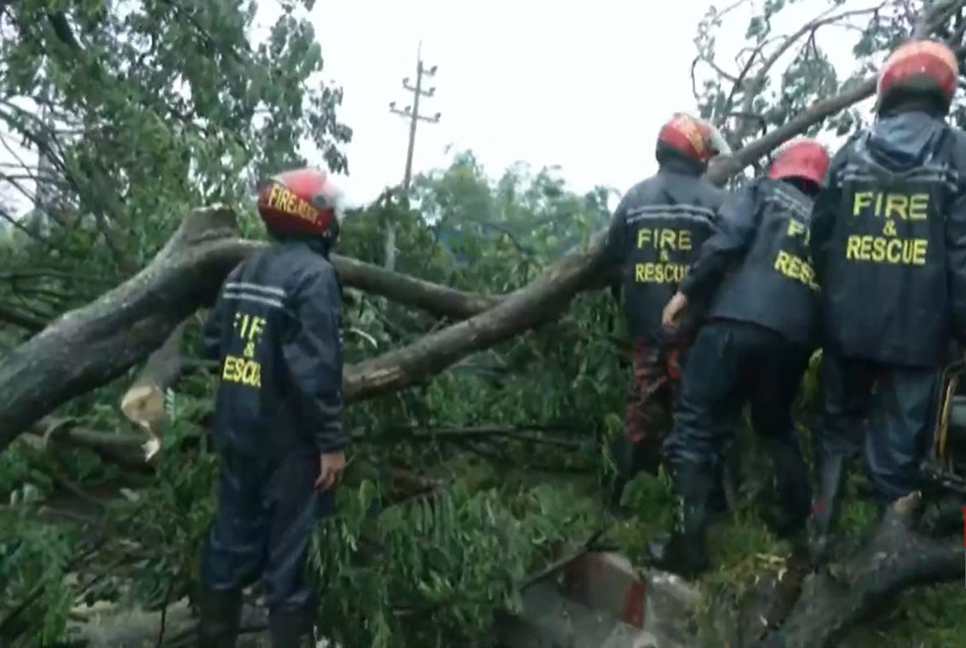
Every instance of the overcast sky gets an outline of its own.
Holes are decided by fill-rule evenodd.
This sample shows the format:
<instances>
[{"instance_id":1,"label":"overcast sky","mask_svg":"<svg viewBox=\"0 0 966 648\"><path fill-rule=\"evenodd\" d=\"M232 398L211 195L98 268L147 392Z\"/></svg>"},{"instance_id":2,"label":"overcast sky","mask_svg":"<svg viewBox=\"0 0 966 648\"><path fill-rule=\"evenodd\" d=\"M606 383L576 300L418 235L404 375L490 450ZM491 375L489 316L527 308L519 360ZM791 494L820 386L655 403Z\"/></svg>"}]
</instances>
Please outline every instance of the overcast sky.
<instances>
[{"instance_id":1,"label":"overcast sky","mask_svg":"<svg viewBox=\"0 0 966 648\"><path fill-rule=\"evenodd\" d=\"M402 78L415 76L417 44L421 38L424 63L440 66L433 80L437 95L420 105L428 114L443 113L439 125L419 123L414 161L414 173L445 165L456 150L471 148L491 175L498 175L510 164L520 159L534 166L561 165L560 174L578 191L600 184L623 190L655 170L654 139L662 123L676 110L695 110L690 73L697 24L712 3L705 0L412 0L317 0L312 17L325 58L325 78L334 80L346 90L341 118L354 129L353 141L347 148L351 176L344 180L347 198L355 203L372 201L384 187L402 181L408 136L407 119L389 112L390 100L406 107L412 95L402 88ZM749 13L736 13L719 41L720 61L731 62L744 34ZM824 37L847 70L853 34L843 40L841 32ZM795 28L826 5L822 3L804 3L789 18ZM853 0L848 6L868 4Z\"/></svg>"},{"instance_id":2,"label":"overcast sky","mask_svg":"<svg viewBox=\"0 0 966 648\"><path fill-rule=\"evenodd\" d=\"M390 100L404 108L412 95L402 88L403 77L414 78L418 40L427 66L438 65L435 96L422 102L428 114L442 112L440 124L419 123L414 159L414 172L445 165L456 150L471 148L493 176L520 159L535 166L560 165L562 175L580 191L602 183L622 190L653 169L654 136L661 123L674 109L693 108L689 72L696 24L710 3L704 0L647 1L637 0L487 0L318 0L312 16L325 57L325 75L343 86L346 94L341 116L356 131L347 150L351 175L345 180L347 200L369 202L387 185L399 183L404 173L408 131L407 119L389 112Z\"/></svg>"},{"instance_id":3,"label":"overcast sky","mask_svg":"<svg viewBox=\"0 0 966 648\"><path fill-rule=\"evenodd\" d=\"M472 148L491 176L498 177L509 164L523 160L537 169L545 165L560 165L559 173L575 190L584 191L601 184L622 191L655 171L654 144L659 127L676 110L695 110L690 73L697 24L712 3L705 0L366 0L317 0L311 16L325 59L324 79L342 86L346 95L339 115L355 132L347 148L350 176L342 179L347 200L356 205L373 201L384 187L399 183L403 177L408 136L408 120L389 111L390 100L403 107L411 103L411 94L402 88L402 78L415 76L417 46L421 39L425 65L439 67L431 82L438 90L420 106L426 114L442 113L440 124L419 123L413 173L447 165L456 151ZM734 70L751 9L730 15L718 39L718 62ZM827 28L819 38L843 73L850 73L852 33ZM794 30L828 5L814 1L794 4L776 26L776 32ZM255 31L262 31L279 17L278 0L261 0ZM876 0L849 0L847 8L865 7ZM30 209L26 201L18 201L22 210Z\"/></svg>"}]
</instances>

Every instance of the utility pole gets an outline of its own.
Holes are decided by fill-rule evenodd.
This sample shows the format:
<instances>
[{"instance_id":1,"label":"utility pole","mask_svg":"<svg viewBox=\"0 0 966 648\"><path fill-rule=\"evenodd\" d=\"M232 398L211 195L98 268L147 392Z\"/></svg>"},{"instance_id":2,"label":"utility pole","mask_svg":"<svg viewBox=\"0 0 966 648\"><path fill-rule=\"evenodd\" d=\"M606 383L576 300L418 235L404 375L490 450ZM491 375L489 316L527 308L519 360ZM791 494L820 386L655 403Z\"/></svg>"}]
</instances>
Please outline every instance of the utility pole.
<instances>
[{"instance_id":1,"label":"utility pole","mask_svg":"<svg viewBox=\"0 0 966 648\"><path fill-rule=\"evenodd\" d=\"M41 236L48 236L50 228L48 211L53 203L53 188L51 184L51 178L53 174L53 164L41 146L38 151L36 175L34 207L32 217ZM49 90L45 87L43 91L40 109L39 121L43 126L42 141L49 144L49 134L54 128L54 120L48 109Z\"/></svg>"},{"instance_id":2,"label":"utility pole","mask_svg":"<svg viewBox=\"0 0 966 648\"><path fill-rule=\"evenodd\" d=\"M436 88L432 87L427 90L422 89L424 77L435 77L438 66L434 65L428 69L424 66L421 56L421 40L417 52L417 69L415 86L411 85L409 77L403 78L403 88L414 94L413 103L401 110L396 108L396 101L390 102L390 111L395 114L407 117L410 121L409 139L403 184L403 190L408 202L412 170L412 164L417 126L419 121L435 124L440 121L441 113L438 112L431 118L420 115L420 97L434 97ZM385 267L390 270L394 269L396 249L395 244L395 224L390 223L387 232L385 247Z\"/></svg>"}]
</instances>

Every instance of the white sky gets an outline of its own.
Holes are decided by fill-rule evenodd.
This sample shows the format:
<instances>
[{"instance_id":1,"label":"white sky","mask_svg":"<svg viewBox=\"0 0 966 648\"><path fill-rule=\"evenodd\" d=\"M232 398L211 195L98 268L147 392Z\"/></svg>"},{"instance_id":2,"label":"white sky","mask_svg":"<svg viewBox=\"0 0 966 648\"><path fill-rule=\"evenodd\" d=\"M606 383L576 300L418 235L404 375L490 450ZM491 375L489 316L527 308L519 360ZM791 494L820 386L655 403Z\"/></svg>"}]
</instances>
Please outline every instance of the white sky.
<instances>
[{"instance_id":1,"label":"white sky","mask_svg":"<svg viewBox=\"0 0 966 648\"><path fill-rule=\"evenodd\" d=\"M695 50L692 40L696 24L710 3L704 0L657 1L653 0L489 0L485 2L452 0L319 0L312 17L325 58L325 76L342 85L346 93L341 118L355 130L348 152L350 175L345 181L346 198L352 202L369 202L386 186L402 181L409 132L406 118L389 112L390 100L402 107L410 104L411 94L402 88L403 76L414 82L417 46L421 37L424 63L440 66L433 80L437 94L421 103L428 115L442 112L440 124L418 124L413 173L446 165L455 151L470 148L494 177L518 159L535 166L561 165L561 175L580 191L598 184L611 185L622 191L653 169L654 135L672 111L693 106L688 69Z\"/></svg>"},{"instance_id":2,"label":"white sky","mask_svg":"<svg viewBox=\"0 0 966 648\"><path fill-rule=\"evenodd\" d=\"M324 78L342 86L346 94L339 115L355 132L346 150L351 174L341 182L350 205L372 202L385 187L402 181L408 137L408 120L389 111L390 100L402 108L410 103L412 95L401 87L403 77L415 78L417 44L421 39L424 64L440 67L429 83L437 88L435 97L422 99L422 114L443 113L440 124L419 123L413 173L447 166L454 152L471 148L491 176L498 177L512 162L525 161L535 169L559 164L561 176L578 192L603 184L622 192L655 170L654 141L661 124L676 110L695 110L690 74L697 24L712 3L707 0L328 0L317 0L311 16L325 59ZM729 16L718 38L718 63L736 72L735 55L742 44L750 13L748 8ZM856 34L829 28L820 32L820 42L847 75ZM792 6L775 32L791 32L828 5L813 0ZM274 22L280 10L276 0L260 0L257 32ZM848 0L844 8L866 7L876 0ZM19 201L17 212L30 208L26 201ZM4 196L16 198L9 188Z\"/></svg>"},{"instance_id":3,"label":"white sky","mask_svg":"<svg viewBox=\"0 0 966 648\"><path fill-rule=\"evenodd\" d=\"M520 159L538 169L545 165L561 165L560 174L579 192L599 184L615 187L621 192L656 169L653 152L657 129L676 110L694 110L690 73L697 24L712 3L705 0L487 0L318 0L311 17L325 56L325 79L333 79L346 90L340 117L355 130L352 143L346 147L351 175L344 180L347 200L356 204L373 200L385 186L402 181L409 132L407 119L389 112L388 103L395 100L400 108L410 104L411 94L402 88L403 76L414 82L417 45L421 38L424 64L440 66L431 83L437 87L436 96L421 103L421 114L443 113L440 124L419 123L414 158L414 173L446 165L455 151L471 148L490 175L497 176L509 165ZM742 42L749 12L736 13L719 42L719 62L731 62ZM828 30L822 41L848 69L854 36ZM806 2L789 10L790 27L798 27L826 4ZM852 1L849 8L869 3Z\"/></svg>"}]
</instances>

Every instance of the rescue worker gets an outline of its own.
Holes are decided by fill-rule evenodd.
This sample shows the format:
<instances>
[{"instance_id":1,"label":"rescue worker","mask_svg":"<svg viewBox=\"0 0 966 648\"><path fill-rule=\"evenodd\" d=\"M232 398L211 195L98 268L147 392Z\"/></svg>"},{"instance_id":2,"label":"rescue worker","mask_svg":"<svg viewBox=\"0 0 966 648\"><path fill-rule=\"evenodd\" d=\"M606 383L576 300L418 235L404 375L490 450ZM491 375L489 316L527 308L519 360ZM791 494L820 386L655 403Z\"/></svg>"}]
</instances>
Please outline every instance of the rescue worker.
<instances>
[{"instance_id":1,"label":"rescue worker","mask_svg":"<svg viewBox=\"0 0 966 648\"><path fill-rule=\"evenodd\" d=\"M328 255L339 234L341 216L337 194L324 172L304 168L275 176L259 187L258 212L277 244L251 255L228 275L205 331L206 352L221 362L221 377L211 432L221 456L220 503L202 554L199 645L210 648L234 647L239 629L242 589L261 577L264 583L273 648L311 645L318 596L304 569L316 522L333 511L333 491L344 469L347 438L342 427L342 353L340 335L340 287Z\"/></svg>"},{"instance_id":2,"label":"rescue worker","mask_svg":"<svg viewBox=\"0 0 966 648\"><path fill-rule=\"evenodd\" d=\"M864 436L864 456L880 508L918 488L920 456L928 440L935 383L951 338L966 334L966 190L966 143L961 133L945 123L957 84L958 66L955 54L943 43L920 40L901 45L885 62L878 73L876 123L852 137L836 155L814 209L812 243L816 274L822 290L823 361L820 369L822 406L815 435L819 460L819 490L810 520L810 543L814 561L827 555L830 535L838 516L847 462L858 453Z\"/></svg>"},{"instance_id":3,"label":"rescue worker","mask_svg":"<svg viewBox=\"0 0 966 648\"><path fill-rule=\"evenodd\" d=\"M666 546L651 545L652 559L668 569L691 577L710 567L703 543L717 466L720 462L723 444L748 403L753 429L765 442L774 463L780 514L772 520L775 532L789 538L804 530L811 503L808 476L793 425L791 408L817 339L817 292L809 257L809 223L814 197L828 167L829 157L824 147L813 139L793 141L778 151L766 177L754 180L730 197L722 207L714 235L702 247L701 254L663 312L663 324L669 332L677 330L684 315L694 305L709 304L708 316L689 355L672 429L664 445L665 460L670 467L673 487L681 503L681 525Z\"/></svg>"},{"instance_id":4,"label":"rescue worker","mask_svg":"<svg viewBox=\"0 0 966 648\"><path fill-rule=\"evenodd\" d=\"M720 134L707 122L686 114L676 114L660 129L655 151L659 169L655 175L633 186L617 206L605 243L605 260L621 268L627 328L633 344L633 376L625 411L623 435L613 444L612 451L618 471L611 495L611 507L618 508L625 484L642 469L655 474L660 463L660 444L670 421L673 402L676 396L684 354L693 337L693 326L685 327L679 335L666 336L661 328L661 311L694 259L701 244L711 233L712 223L723 200L723 191L701 178L714 155L731 152Z\"/></svg>"}]
</instances>

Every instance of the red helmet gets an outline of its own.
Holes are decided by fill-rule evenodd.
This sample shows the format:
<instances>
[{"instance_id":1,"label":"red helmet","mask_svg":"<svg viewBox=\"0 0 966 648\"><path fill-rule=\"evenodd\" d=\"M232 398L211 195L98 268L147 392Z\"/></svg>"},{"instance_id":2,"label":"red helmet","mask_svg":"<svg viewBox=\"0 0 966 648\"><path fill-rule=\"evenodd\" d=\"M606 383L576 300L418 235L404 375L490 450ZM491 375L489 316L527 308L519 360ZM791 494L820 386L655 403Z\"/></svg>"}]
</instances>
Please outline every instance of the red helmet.
<instances>
[{"instance_id":1,"label":"red helmet","mask_svg":"<svg viewBox=\"0 0 966 648\"><path fill-rule=\"evenodd\" d=\"M711 124L702 119L683 113L677 113L661 128L658 138L658 148L667 147L672 149L688 158L706 165L715 156L721 154L731 154L730 148L721 135Z\"/></svg>"},{"instance_id":2,"label":"red helmet","mask_svg":"<svg viewBox=\"0 0 966 648\"><path fill-rule=\"evenodd\" d=\"M304 168L281 173L270 178L259 186L257 204L259 214L269 231L276 235L318 235L334 241L337 237L341 226L342 212L340 194L330 181L325 172L314 168Z\"/></svg>"},{"instance_id":3,"label":"red helmet","mask_svg":"<svg viewBox=\"0 0 966 648\"><path fill-rule=\"evenodd\" d=\"M825 147L817 141L812 139L798 139L787 143L778 150L769 170L769 177L779 179L795 177L811 181L817 185L821 183L828 169L830 162L830 158Z\"/></svg>"},{"instance_id":4,"label":"red helmet","mask_svg":"<svg viewBox=\"0 0 966 648\"><path fill-rule=\"evenodd\" d=\"M880 107L885 103L885 99L897 91L904 91L933 94L942 101L943 108L948 111L955 92L958 75L958 63L954 52L942 42L927 40L908 42L896 49L885 62L879 72L877 91Z\"/></svg>"}]
</instances>

